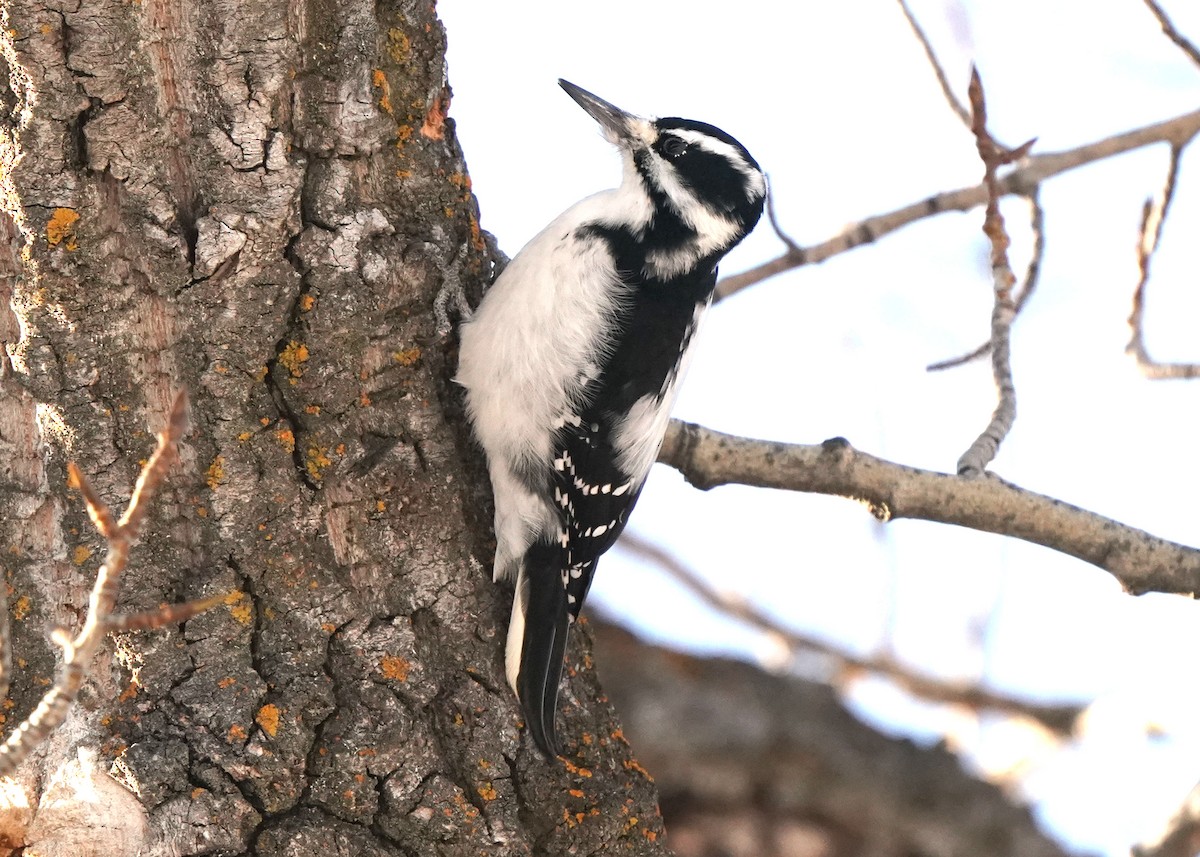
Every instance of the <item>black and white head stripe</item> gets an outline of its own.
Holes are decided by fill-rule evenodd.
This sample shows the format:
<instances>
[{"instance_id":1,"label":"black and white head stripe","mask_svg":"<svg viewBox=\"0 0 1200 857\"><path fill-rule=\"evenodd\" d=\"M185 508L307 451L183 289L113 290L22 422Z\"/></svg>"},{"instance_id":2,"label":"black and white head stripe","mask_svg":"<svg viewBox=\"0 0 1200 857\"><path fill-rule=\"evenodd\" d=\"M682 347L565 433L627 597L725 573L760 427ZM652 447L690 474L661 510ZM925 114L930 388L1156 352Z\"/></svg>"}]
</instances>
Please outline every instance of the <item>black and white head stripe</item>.
<instances>
[{"instance_id":1,"label":"black and white head stripe","mask_svg":"<svg viewBox=\"0 0 1200 857\"><path fill-rule=\"evenodd\" d=\"M663 157L671 161L682 178L699 197L707 201L727 205L731 212L746 202L764 198L766 191L765 178L759 165L742 144L721 129L706 123L673 117L655 120L654 124L659 133L655 147ZM674 141L682 141L685 148L680 148ZM737 175L729 173L729 166L733 167Z\"/></svg>"}]
</instances>

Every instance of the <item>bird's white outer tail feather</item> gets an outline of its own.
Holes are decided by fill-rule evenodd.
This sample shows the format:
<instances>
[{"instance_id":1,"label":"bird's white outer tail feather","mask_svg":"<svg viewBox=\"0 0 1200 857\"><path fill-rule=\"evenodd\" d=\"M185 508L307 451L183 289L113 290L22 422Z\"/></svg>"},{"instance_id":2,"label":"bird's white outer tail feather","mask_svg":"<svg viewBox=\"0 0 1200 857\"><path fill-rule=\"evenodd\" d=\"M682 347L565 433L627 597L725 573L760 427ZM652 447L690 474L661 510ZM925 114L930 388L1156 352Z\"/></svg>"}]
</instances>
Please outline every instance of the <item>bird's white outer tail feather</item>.
<instances>
[{"instance_id":1,"label":"bird's white outer tail feather","mask_svg":"<svg viewBox=\"0 0 1200 857\"><path fill-rule=\"evenodd\" d=\"M527 597L527 583L523 571L519 573L515 590L505 652L506 678L514 693L518 693L517 684L520 669L525 627L525 616Z\"/></svg>"}]
</instances>

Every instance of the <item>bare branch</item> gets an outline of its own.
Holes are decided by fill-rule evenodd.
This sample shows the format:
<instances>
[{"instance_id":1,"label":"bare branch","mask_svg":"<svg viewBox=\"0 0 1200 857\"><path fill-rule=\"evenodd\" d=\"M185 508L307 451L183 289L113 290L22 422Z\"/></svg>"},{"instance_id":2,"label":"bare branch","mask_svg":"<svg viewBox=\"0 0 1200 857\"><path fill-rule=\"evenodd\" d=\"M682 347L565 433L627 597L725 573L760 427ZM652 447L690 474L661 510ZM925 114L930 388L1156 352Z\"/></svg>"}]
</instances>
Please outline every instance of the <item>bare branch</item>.
<instances>
[{"instance_id":1,"label":"bare branch","mask_svg":"<svg viewBox=\"0 0 1200 857\"><path fill-rule=\"evenodd\" d=\"M1077 705L1044 705L1020 700L990 691L972 683L941 680L917 671L884 654L868 657L855 655L818 638L786 628L759 608L739 597L719 592L662 547L652 544L627 531L620 542L626 549L653 562L715 610L757 628L782 642L793 655L799 652L815 653L829 660L834 670L834 684L848 684L863 673L886 677L911 694L929 701L965 707L974 711L989 711L1032 719L1059 735L1070 735L1083 708Z\"/></svg>"},{"instance_id":2,"label":"bare branch","mask_svg":"<svg viewBox=\"0 0 1200 857\"><path fill-rule=\"evenodd\" d=\"M125 513L116 523L111 512L76 466L69 465L71 478L83 495L91 518L108 543L108 553L96 576L83 626L75 638L61 628L52 633L52 640L62 649L63 663L54 685L26 720L18 726L0 748L0 776L7 776L50 734L62 723L86 676L87 667L106 634L115 627L139 626L155 627L169 620L163 619L156 624L140 615L113 620L112 615L121 576L154 492L177 455L177 444L187 428L187 396L182 391L175 399L166 428L159 434L157 448L142 470ZM186 617L217 602L211 599L165 610L165 614Z\"/></svg>"},{"instance_id":3,"label":"bare branch","mask_svg":"<svg viewBox=\"0 0 1200 857\"><path fill-rule=\"evenodd\" d=\"M1133 296L1132 309L1128 322L1131 329L1131 338L1126 348L1127 353L1132 354L1142 374L1152 380L1200 378L1200 363L1162 363L1153 359L1146 348L1144 334L1144 313L1145 293L1148 285L1153 255L1159 246L1163 225L1169 212L1176 188L1182 151L1180 147L1172 147L1167 176L1162 189L1156 200L1147 200L1144 205L1137 249L1139 272L1139 280Z\"/></svg>"},{"instance_id":4,"label":"bare branch","mask_svg":"<svg viewBox=\"0 0 1200 857\"><path fill-rule=\"evenodd\" d=\"M836 255L874 241L913 223L948 211L968 211L987 202L987 188L981 184L938 194L884 214L870 217L848 226L826 241L794 251L790 249L779 257L743 272L724 278L718 283L716 299L720 300L773 276L804 265L820 263ZM1044 180L1073 169L1129 151L1162 142L1182 146L1200 133L1200 110L1120 134L1075 149L1031 156L1020 166L999 179L998 188L1002 195L1028 195Z\"/></svg>"},{"instance_id":5,"label":"bare branch","mask_svg":"<svg viewBox=\"0 0 1200 857\"><path fill-rule=\"evenodd\" d=\"M739 484L841 496L861 500L880 521L902 518L926 520L1000 534L1042 545L1097 566L1113 575L1130 593L1139 594L1152 591L1190 595L1200 590L1200 550L1171 542L1075 506L1020 488L989 474L986 478L970 479L914 468L883 460L854 449L844 438L835 438L818 445L795 445L737 437L676 420L670 424L659 460L679 470L691 484L705 490L722 484Z\"/></svg>"},{"instance_id":6,"label":"bare branch","mask_svg":"<svg viewBox=\"0 0 1200 857\"><path fill-rule=\"evenodd\" d=\"M958 474L966 476L981 476L998 451L1000 445L1011 429L1016 417L1016 397L1010 363L1010 330L1016 312L1011 290L1015 282L1007 252L1010 242L999 206L1000 193L996 173L1001 166L1019 159L1032 145L1033 140L1014 152L999 147L987 129L986 101L978 69L972 69L969 94L972 111L972 128L980 158L985 168L984 184L988 195L983 230L990 242L994 297L990 336L993 377L998 393L998 402L988 425L960 458L957 465Z\"/></svg>"},{"instance_id":7,"label":"bare branch","mask_svg":"<svg viewBox=\"0 0 1200 857\"><path fill-rule=\"evenodd\" d=\"M1155 0L1143 0L1158 21L1165 35L1186 53L1194 63L1200 66L1200 50L1177 30L1167 14Z\"/></svg>"},{"instance_id":8,"label":"bare branch","mask_svg":"<svg viewBox=\"0 0 1200 857\"><path fill-rule=\"evenodd\" d=\"M1033 240L1030 260L1015 301L1014 318L1020 315L1036 288L1045 251L1044 210L1040 202L1038 188L1027 197L1030 208L1030 228ZM991 352L992 344L990 339L968 353L928 365L926 371L932 372L945 370L967 364Z\"/></svg>"},{"instance_id":9,"label":"bare branch","mask_svg":"<svg viewBox=\"0 0 1200 857\"><path fill-rule=\"evenodd\" d=\"M920 42L930 66L944 95L946 102L967 128L971 128L971 114L962 102L958 98L950 85L946 74L927 36L915 17L905 0L898 0L901 9L916 38Z\"/></svg>"}]
</instances>

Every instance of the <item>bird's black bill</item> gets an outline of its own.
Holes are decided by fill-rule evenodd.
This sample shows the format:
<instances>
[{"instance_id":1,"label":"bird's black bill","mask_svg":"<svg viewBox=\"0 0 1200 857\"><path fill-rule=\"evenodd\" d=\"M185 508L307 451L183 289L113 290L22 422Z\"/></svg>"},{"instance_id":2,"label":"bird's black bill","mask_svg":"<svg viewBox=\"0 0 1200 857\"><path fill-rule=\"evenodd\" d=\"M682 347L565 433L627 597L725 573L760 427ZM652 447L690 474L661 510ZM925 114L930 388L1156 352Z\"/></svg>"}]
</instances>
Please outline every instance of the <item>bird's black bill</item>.
<instances>
[{"instance_id":1,"label":"bird's black bill","mask_svg":"<svg viewBox=\"0 0 1200 857\"><path fill-rule=\"evenodd\" d=\"M567 94L605 129L621 138L628 138L630 130L630 121L637 118L586 90L563 79L559 79L559 84Z\"/></svg>"}]
</instances>

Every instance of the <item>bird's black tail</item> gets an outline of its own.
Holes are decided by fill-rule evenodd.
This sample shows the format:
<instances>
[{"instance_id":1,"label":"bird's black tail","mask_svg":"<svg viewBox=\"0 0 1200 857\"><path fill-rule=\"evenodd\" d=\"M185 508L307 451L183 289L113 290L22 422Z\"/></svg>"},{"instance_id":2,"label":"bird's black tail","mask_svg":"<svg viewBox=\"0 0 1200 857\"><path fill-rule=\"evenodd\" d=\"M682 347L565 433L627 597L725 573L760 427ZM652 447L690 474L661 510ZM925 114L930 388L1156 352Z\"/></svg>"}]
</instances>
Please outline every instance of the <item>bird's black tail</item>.
<instances>
[{"instance_id":1,"label":"bird's black tail","mask_svg":"<svg viewBox=\"0 0 1200 857\"><path fill-rule=\"evenodd\" d=\"M518 671L514 688L522 706L527 726L537 746L551 759L559 754L555 724L555 718L566 644L572 613L569 608L567 588L564 584L563 552L560 546L540 543L531 546L525 556L518 597L524 612Z\"/></svg>"}]
</instances>

